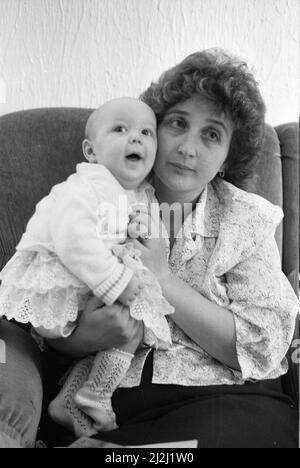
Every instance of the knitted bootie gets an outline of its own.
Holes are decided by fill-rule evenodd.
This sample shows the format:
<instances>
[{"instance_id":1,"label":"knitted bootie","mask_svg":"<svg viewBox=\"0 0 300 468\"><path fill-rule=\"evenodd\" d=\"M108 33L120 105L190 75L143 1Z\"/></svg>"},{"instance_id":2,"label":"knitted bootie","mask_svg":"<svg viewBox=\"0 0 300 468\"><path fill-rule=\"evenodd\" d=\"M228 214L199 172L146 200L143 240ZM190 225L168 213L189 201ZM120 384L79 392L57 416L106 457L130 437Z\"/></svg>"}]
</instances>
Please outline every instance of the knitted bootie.
<instances>
[{"instance_id":1,"label":"knitted bootie","mask_svg":"<svg viewBox=\"0 0 300 468\"><path fill-rule=\"evenodd\" d=\"M50 416L54 421L73 432L77 437L85 436L89 437L97 433L97 431L93 426L93 421L83 412L77 407L74 401L74 396L88 378L93 365L94 356L89 356L79 361L71 370L64 384L62 389L58 395L50 404L48 410Z\"/></svg>"},{"instance_id":2,"label":"knitted bootie","mask_svg":"<svg viewBox=\"0 0 300 468\"><path fill-rule=\"evenodd\" d=\"M112 407L112 395L122 381L130 366L133 356L134 355L115 348L100 352L96 355L93 367L88 380L77 393L74 398L78 407L94 421L94 428L98 431L110 431L117 428L116 417Z\"/></svg>"}]
</instances>

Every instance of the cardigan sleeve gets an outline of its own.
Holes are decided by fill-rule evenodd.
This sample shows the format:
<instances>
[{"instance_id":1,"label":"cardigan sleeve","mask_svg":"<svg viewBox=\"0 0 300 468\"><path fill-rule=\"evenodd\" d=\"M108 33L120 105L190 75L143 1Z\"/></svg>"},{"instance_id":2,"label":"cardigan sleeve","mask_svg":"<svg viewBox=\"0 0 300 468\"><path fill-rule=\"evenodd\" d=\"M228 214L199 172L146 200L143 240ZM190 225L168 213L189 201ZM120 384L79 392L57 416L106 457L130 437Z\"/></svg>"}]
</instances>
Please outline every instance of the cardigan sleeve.
<instances>
[{"instance_id":1,"label":"cardigan sleeve","mask_svg":"<svg viewBox=\"0 0 300 468\"><path fill-rule=\"evenodd\" d=\"M91 188L79 183L76 187L68 186L65 190L63 196L58 197L54 207L54 212L50 224L51 237L58 256L68 269L92 290L94 294L102 299L107 305L111 305L125 289L133 275L133 271L121 263L111 251L111 239L99 234L99 199Z\"/></svg>"},{"instance_id":2,"label":"cardigan sleeve","mask_svg":"<svg viewBox=\"0 0 300 468\"><path fill-rule=\"evenodd\" d=\"M270 232L262 241L240 259L238 263L226 273L227 287L227 292L230 303L229 308L234 314L236 333L236 349L243 380L259 380L272 378L272 374L281 364L286 367L285 357L293 337L296 316L299 311L299 302L290 284L281 269L280 257L274 235Z\"/></svg>"}]
</instances>

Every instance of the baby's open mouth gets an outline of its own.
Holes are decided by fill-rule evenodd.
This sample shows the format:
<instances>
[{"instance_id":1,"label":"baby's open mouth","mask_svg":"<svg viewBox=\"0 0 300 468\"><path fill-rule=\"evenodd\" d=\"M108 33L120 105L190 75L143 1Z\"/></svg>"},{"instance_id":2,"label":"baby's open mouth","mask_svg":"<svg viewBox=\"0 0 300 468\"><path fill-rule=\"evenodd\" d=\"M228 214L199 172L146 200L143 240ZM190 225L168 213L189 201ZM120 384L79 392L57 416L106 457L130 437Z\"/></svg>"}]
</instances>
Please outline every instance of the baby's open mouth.
<instances>
[{"instance_id":1,"label":"baby's open mouth","mask_svg":"<svg viewBox=\"0 0 300 468\"><path fill-rule=\"evenodd\" d=\"M141 155L140 155L136 153L131 153L133 154L126 155L126 159L133 162L137 162L141 160L142 159Z\"/></svg>"}]
</instances>

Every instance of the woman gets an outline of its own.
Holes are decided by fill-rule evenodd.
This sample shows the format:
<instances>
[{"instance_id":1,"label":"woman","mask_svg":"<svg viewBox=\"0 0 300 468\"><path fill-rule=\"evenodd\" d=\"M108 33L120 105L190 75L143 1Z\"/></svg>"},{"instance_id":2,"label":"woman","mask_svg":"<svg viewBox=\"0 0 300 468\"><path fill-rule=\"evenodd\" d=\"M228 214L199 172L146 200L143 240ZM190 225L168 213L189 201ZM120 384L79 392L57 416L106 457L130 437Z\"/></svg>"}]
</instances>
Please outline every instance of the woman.
<instances>
[{"instance_id":1,"label":"woman","mask_svg":"<svg viewBox=\"0 0 300 468\"><path fill-rule=\"evenodd\" d=\"M140 350L122 388L115 393L113 403L120 429L107 434L99 434L99 438L122 444L142 444L184 439L198 439L200 447L297 447L297 413L291 402L280 391L278 378L287 370L285 355L292 339L295 319L299 306L295 294L281 271L279 256L274 238L274 232L282 217L281 210L260 197L240 191L249 176L262 143L265 107L254 79L245 65L217 51L195 53L167 72L143 94L142 98L153 108L158 120L158 151L153 181L159 203L173 208L173 222L167 224L171 251L169 262L165 260L163 239L148 239L143 245L135 241L142 253L142 260L159 280L165 296L176 310L170 322L174 347L170 352ZM119 306L102 310L103 323L97 323L96 314L84 315L81 325L68 344L68 353L82 355L113 344L124 335L124 340L133 338L138 327ZM56 342L55 347L66 350L66 342ZM102 329L102 339L94 333L97 326ZM146 222L142 213L139 221Z\"/></svg>"},{"instance_id":2,"label":"woman","mask_svg":"<svg viewBox=\"0 0 300 468\"><path fill-rule=\"evenodd\" d=\"M261 147L265 108L255 81L245 65L220 52L206 51L191 55L178 65L168 71L144 93L142 98L153 108L158 120L158 151L153 180L157 199L165 206L171 206L174 213L172 222L166 224L170 242L170 259L165 261L165 240L149 238L143 245L135 241L142 253L143 262L158 278L166 298L176 308L170 323L174 348L170 351L153 351L141 348L136 355L135 364L121 387L114 394L113 405L120 428L109 433L97 435L100 439L128 445L191 439L197 439L200 447L297 447L297 412L292 403L280 390L278 379L288 368L284 357L292 339L298 301L280 268L280 261L274 238L275 229L281 219L281 210L264 200L240 190L248 177ZM126 310L117 305L97 311L92 300L73 335L65 340L52 341L50 346L70 355L80 357L135 338L139 331L139 323L132 320ZM145 221L143 212L139 221Z\"/></svg>"}]
</instances>

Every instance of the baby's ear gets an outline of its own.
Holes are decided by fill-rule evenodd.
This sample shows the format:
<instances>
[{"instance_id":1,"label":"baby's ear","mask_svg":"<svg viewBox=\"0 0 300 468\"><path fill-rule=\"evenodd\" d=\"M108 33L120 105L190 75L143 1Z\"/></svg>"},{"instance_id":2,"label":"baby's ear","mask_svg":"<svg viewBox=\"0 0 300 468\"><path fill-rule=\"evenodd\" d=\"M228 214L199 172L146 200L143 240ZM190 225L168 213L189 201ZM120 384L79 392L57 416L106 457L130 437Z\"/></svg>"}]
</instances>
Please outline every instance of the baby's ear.
<instances>
[{"instance_id":1,"label":"baby's ear","mask_svg":"<svg viewBox=\"0 0 300 468\"><path fill-rule=\"evenodd\" d=\"M82 150L84 155L87 160L88 161L92 163L95 161L95 156L91 142L87 139L83 139L85 140L82 143Z\"/></svg>"}]
</instances>

